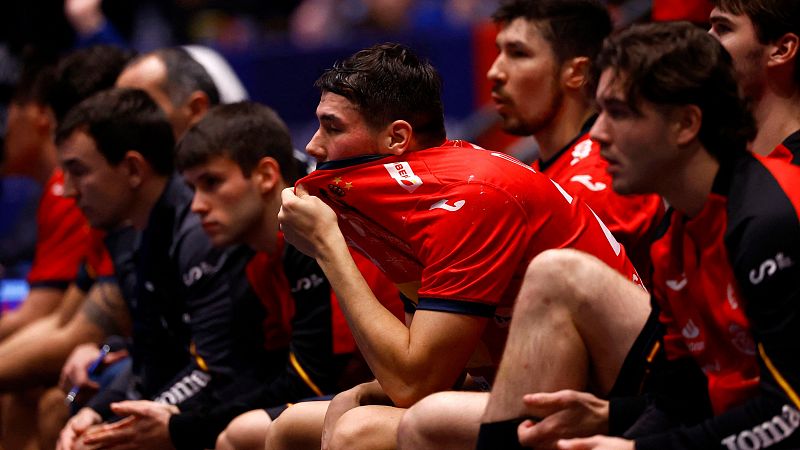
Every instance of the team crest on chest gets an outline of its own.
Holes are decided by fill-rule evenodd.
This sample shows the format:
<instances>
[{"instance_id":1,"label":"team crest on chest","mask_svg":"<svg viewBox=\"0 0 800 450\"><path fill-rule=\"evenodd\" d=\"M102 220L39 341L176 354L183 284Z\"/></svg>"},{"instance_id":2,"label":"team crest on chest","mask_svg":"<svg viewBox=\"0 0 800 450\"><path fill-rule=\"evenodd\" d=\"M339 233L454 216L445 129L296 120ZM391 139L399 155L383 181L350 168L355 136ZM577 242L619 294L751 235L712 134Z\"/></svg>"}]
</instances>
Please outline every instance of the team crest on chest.
<instances>
[{"instance_id":1,"label":"team crest on chest","mask_svg":"<svg viewBox=\"0 0 800 450\"><path fill-rule=\"evenodd\" d=\"M339 197L344 197L349 190L353 188L353 183L344 180L340 177L335 177L333 182L328 184L328 189L335 195Z\"/></svg>"}]
</instances>

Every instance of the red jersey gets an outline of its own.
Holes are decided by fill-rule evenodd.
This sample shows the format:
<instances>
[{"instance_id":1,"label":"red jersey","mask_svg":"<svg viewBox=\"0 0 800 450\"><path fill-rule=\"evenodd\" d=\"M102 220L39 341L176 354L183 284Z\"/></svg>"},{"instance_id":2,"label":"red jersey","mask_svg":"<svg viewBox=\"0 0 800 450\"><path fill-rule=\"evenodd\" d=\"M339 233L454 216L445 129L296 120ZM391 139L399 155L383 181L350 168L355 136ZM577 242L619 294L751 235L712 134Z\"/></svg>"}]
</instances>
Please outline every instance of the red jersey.
<instances>
[{"instance_id":1,"label":"red jersey","mask_svg":"<svg viewBox=\"0 0 800 450\"><path fill-rule=\"evenodd\" d=\"M666 234L653 245L652 254L655 270L653 281L653 292L660 306L660 320L665 326L664 344L669 359L691 356L696 360L708 378L710 398L716 414L741 403L755 394L759 379L756 351L738 285L730 265L729 255L724 243L727 198L713 193L698 216L689 219L678 211L672 215L670 227Z\"/></svg>"},{"instance_id":2,"label":"red jersey","mask_svg":"<svg viewBox=\"0 0 800 450\"><path fill-rule=\"evenodd\" d=\"M622 247L594 213L578 199L571 196L545 176L505 154L485 150L462 141L446 141L442 146L411 152L398 156L373 155L323 163L312 173L299 181L312 195L319 196L337 212L341 229L348 243L371 259L419 309L475 315L492 318L469 365L471 373L491 378L501 357L514 302L529 263L534 256L547 249L572 247L593 254L631 279L638 278Z\"/></svg>"},{"instance_id":3,"label":"red jersey","mask_svg":"<svg viewBox=\"0 0 800 450\"><path fill-rule=\"evenodd\" d=\"M65 289L77 276L79 265L83 262L86 255L90 229L88 223L78 208L73 199L63 197L63 174L60 169L56 169L46 184L40 202L37 214L37 241L33 264L28 276L28 282L33 287L41 286Z\"/></svg>"},{"instance_id":4,"label":"red jersey","mask_svg":"<svg viewBox=\"0 0 800 450\"><path fill-rule=\"evenodd\" d=\"M289 347L293 330L298 325L304 328L297 335L308 336L311 330L331 329L316 346L324 346L333 341L333 354L351 353L357 348L334 292L330 288L324 275L313 261L295 251L287 252L282 234L278 238L278 248L273 256L261 251L256 253L246 267L248 280L259 298L266 313L263 324L265 349L274 350ZM397 290L373 264L360 254L353 252L353 257L360 271L379 301L399 318L402 318L402 303ZM304 297L298 295L307 292L312 301L317 305L301 306L300 311L301 317L297 317L297 302L303 303ZM328 304L321 310L320 300L323 296Z\"/></svg>"},{"instance_id":5,"label":"red jersey","mask_svg":"<svg viewBox=\"0 0 800 450\"><path fill-rule=\"evenodd\" d=\"M607 170L608 163L600 156L600 145L589 138L588 130L594 121L593 119L585 125L582 134L546 162L539 160L533 162L532 166L558 183L569 193L583 199L602 220L618 240L624 245L629 257L641 275L648 279L650 271L650 245L654 236L655 230L662 219L665 211L664 204L659 195L619 195L611 187L612 179Z\"/></svg>"}]
</instances>

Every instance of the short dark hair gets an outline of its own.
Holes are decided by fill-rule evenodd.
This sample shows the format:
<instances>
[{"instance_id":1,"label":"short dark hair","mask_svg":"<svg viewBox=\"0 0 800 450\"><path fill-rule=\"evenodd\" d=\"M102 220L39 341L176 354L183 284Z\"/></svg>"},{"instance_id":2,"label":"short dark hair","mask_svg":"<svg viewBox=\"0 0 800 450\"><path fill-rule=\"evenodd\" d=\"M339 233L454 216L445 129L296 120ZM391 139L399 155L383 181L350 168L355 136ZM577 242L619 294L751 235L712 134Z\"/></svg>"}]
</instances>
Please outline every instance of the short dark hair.
<instances>
[{"instance_id":1,"label":"short dark hair","mask_svg":"<svg viewBox=\"0 0 800 450\"><path fill-rule=\"evenodd\" d=\"M697 105L702 112L702 122L698 137L709 153L719 160L729 159L734 153L746 151L747 142L754 138L756 130L753 118L737 84L731 58L718 41L703 30L687 22L665 22L640 25L636 25L607 40L595 63L595 75L609 68L623 82L628 104L633 111L639 111L638 104L642 99L662 106Z\"/></svg>"},{"instance_id":2,"label":"short dark hair","mask_svg":"<svg viewBox=\"0 0 800 450\"><path fill-rule=\"evenodd\" d=\"M210 105L218 105L221 99L215 83L204 67L192 57L186 49L181 47L170 47L156 50L150 54L157 56L164 63L166 70L166 76L165 85L161 87L169 96L172 103L178 105L183 104L193 92L198 91L204 92L208 97ZM142 59L148 55L142 55Z\"/></svg>"},{"instance_id":3,"label":"short dark hair","mask_svg":"<svg viewBox=\"0 0 800 450\"><path fill-rule=\"evenodd\" d=\"M753 24L757 36L761 44L767 44L775 41L785 34L790 33L800 36L800 1L796 0L712 0L713 5L723 11L736 15L746 15ZM795 64L794 77L797 84L800 84L800 56L795 56Z\"/></svg>"},{"instance_id":4,"label":"short dark hair","mask_svg":"<svg viewBox=\"0 0 800 450\"><path fill-rule=\"evenodd\" d=\"M594 59L599 52L603 41L612 31L613 26L607 9L598 0L509 0L503 2L491 17L497 24L507 24L518 18L523 18L528 21L536 22L543 36L549 43L559 63L563 63L569 59L582 56Z\"/></svg>"},{"instance_id":5,"label":"short dark hair","mask_svg":"<svg viewBox=\"0 0 800 450\"><path fill-rule=\"evenodd\" d=\"M110 45L98 45L76 50L62 57L57 63L54 70L54 82L45 101L53 110L57 121L60 122L71 108L95 93L113 87L119 74L134 55L133 51Z\"/></svg>"},{"instance_id":6,"label":"short dark hair","mask_svg":"<svg viewBox=\"0 0 800 450\"><path fill-rule=\"evenodd\" d=\"M138 89L115 88L100 92L88 98L71 110L59 125L56 134L56 142L59 146L76 131L85 131L95 142L100 153L112 164L120 164L128 150L138 151L158 174L168 176L174 172L174 139L171 127L163 111L146 92Z\"/></svg>"},{"instance_id":7,"label":"short dark hair","mask_svg":"<svg viewBox=\"0 0 800 450\"><path fill-rule=\"evenodd\" d=\"M329 69L315 82L315 86L324 92L329 92L343 96L356 105L368 125L374 129L382 128L395 120L404 120L410 123L423 144L430 146L439 145L446 137L441 93L442 83L438 73L428 60L416 56L407 46L395 43L384 43L364 49L337 63Z\"/></svg>"},{"instance_id":8,"label":"short dark hair","mask_svg":"<svg viewBox=\"0 0 800 450\"><path fill-rule=\"evenodd\" d=\"M178 144L176 151L176 167L181 171L203 164L218 156L225 156L236 162L245 176L249 177L262 158L271 156L278 162L282 176L287 184L293 184L298 178L297 168L293 155L294 151L288 127L273 109L251 101L243 101L214 107L195 125L188 131Z\"/></svg>"}]
</instances>

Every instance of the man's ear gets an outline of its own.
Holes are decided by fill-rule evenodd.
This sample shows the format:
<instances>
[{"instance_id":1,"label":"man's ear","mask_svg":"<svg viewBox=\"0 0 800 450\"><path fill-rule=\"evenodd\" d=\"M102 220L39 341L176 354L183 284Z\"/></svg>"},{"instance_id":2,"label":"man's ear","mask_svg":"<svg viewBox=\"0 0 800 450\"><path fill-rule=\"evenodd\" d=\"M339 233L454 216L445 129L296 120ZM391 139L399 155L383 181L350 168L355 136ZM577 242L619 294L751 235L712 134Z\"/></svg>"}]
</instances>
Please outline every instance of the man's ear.
<instances>
[{"instance_id":1,"label":"man's ear","mask_svg":"<svg viewBox=\"0 0 800 450\"><path fill-rule=\"evenodd\" d=\"M404 120L394 120L386 129L384 139L386 143L386 148L390 154L399 155L406 151L410 146L413 133L413 129L410 123Z\"/></svg>"},{"instance_id":2,"label":"man's ear","mask_svg":"<svg viewBox=\"0 0 800 450\"><path fill-rule=\"evenodd\" d=\"M696 105L689 104L677 107L672 111L674 128L676 133L675 138L678 145L683 146L688 144L698 138L703 119L701 109Z\"/></svg>"},{"instance_id":3,"label":"man's ear","mask_svg":"<svg viewBox=\"0 0 800 450\"><path fill-rule=\"evenodd\" d=\"M210 101L207 95L201 91L193 91L190 95L186 105L190 113L190 118L189 123L192 125L198 122L203 117L210 107Z\"/></svg>"},{"instance_id":4,"label":"man's ear","mask_svg":"<svg viewBox=\"0 0 800 450\"><path fill-rule=\"evenodd\" d=\"M262 157L251 173L250 178L256 183L261 194L265 194L271 192L280 181L282 179L278 162L272 157Z\"/></svg>"},{"instance_id":5,"label":"man's ear","mask_svg":"<svg viewBox=\"0 0 800 450\"><path fill-rule=\"evenodd\" d=\"M561 73L561 83L567 88L577 90L581 89L588 80L590 65L591 64L589 58L584 56L578 56L570 59L563 63Z\"/></svg>"},{"instance_id":6,"label":"man's ear","mask_svg":"<svg viewBox=\"0 0 800 450\"><path fill-rule=\"evenodd\" d=\"M125 171L124 175L127 176L129 186L132 188L138 188L142 183L146 176L146 174L152 172L150 165L145 159L142 154L134 150L128 150L125 154L118 167Z\"/></svg>"},{"instance_id":7,"label":"man's ear","mask_svg":"<svg viewBox=\"0 0 800 450\"><path fill-rule=\"evenodd\" d=\"M797 34L791 33L786 33L775 41L771 46L771 51L769 55L768 67L774 67L781 66L789 63L791 68L797 67L794 62L798 56L798 46L800 46L800 38Z\"/></svg>"}]
</instances>

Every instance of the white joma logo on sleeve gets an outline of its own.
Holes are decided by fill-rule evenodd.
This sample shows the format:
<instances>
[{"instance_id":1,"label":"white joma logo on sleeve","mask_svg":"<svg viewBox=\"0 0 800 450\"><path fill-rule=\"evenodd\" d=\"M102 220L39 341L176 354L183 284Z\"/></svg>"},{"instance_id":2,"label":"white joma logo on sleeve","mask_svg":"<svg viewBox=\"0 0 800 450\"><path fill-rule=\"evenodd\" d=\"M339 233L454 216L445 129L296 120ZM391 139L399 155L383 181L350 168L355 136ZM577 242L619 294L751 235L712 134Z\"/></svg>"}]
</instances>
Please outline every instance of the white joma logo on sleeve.
<instances>
[{"instance_id":1,"label":"white joma logo on sleeve","mask_svg":"<svg viewBox=\"0 0 800 450\"><path fill-rule=\"evenodd\" d=\"M769 420L751 429L724 438L721 442L728 450L751 450L767 448L777 444L792 435L800 425L800 413L794 408L788 405L784 405L781 414L773 417Z\"/></svg>"}]
</instances>

